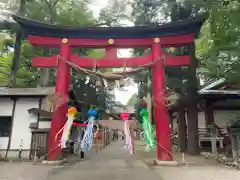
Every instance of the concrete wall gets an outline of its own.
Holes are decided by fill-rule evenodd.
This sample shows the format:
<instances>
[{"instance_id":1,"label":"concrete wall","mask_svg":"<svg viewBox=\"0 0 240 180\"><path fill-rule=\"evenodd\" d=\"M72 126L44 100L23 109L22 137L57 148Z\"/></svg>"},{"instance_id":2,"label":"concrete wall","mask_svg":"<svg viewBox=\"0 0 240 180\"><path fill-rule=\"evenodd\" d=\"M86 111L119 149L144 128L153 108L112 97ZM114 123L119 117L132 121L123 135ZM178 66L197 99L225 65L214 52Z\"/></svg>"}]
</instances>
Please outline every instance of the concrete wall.
<instances>
[{"instance_id":1,"label":"concrete wall","mask_svg":"<svg viewBox=\"0 0 240 180\"><path fill-rule=\"evenodd\" d=\"M12 116L12 115L14 100L11 100L11 98L0 98L0 116Z\"/></svg>"},{"instance_id":2,"label":"concrete wall","mask_svg":"<svg viewBox=\"0 0 240 180\"><path fill-rule=\"evenodd\" d=\"M23 98L18 98L16 101L15 110L13 118L13 122L11 138L10 143L10 148L8 152L8 158L18 158L19 148L22 147L23 151L21 156L28 159L29 155L31 144L31 139L32 135L31 130L29 127L30 123L36 123L37 121L37 117L32 115L28 113L28 109L34 108L38 108L39 106L39 98L29 98L21 97ZM14 100L4 98L0 98L0 116L12 116L12 112L14 107ZM0 144L1 156L5 157L6 152L9 141L9 137L0 137Z\"/></svg>"},{"instance_id":3,"label":"concrete wall","mask_svg":"<svg viewBox=\"0 0 240 180\"><path fill-rule=\"evenodd\" d=\"M12 150L12 153L9 153L8 157L17 157L19 153L15 153L16 150L20 148L21 145L23 150L23 157L29 157L29 153L31 145L31 139L32 135L31 130L29 127L30 123L36 123L37 121L37 117L28 113L28 109L34 108L38 108L39 106L39 98L19 98L16 102L15 112L13 120L12 138L11 139L10 150Z\"/></svg>"},{"instance_id":4,"label":"concrete wall","mask_svg":"<svg viewBox=\"0 0 240 180\"><path fill-rule=\"evenodd\" d=\"M240 115L240 111L236 110L226 111L222 110L220 111L214 111L214 119L216 124L221 128L226 128L227 124L227 122L228 122L236 116L237 114ZM199 128L205 128L206 126L205 121L205 117L204 112L199 112L198 119L199 117L199 124L198 122Z\"/></svg>"},{"instance_id":5,"label":"concrete wall","mask_svg":"<svg viewBox=\"0 0 240 180\"><path fill-rule=\"evenodd\" d=\"M233 110L231 111L216 111L214 112L215 118L215 122L216 120L217 125L223 128L226 127L227 123L228 122L229 122L234 119L235 119L236 116L240 117L239 114L240 116L240 110Z\"/></svg>"},{"instance_id":6,"label":"concrete wall","mask_svg":"<svg viewBox=\"0 0 240 180\"><path fill-rule=\"evenodd\" d=\"M201 128L206 128L205 117L205 116L204 112L199 112L198 115L198 127Z\"/></svg>"},{"instance_id":7,"label":"concrete wall","mask_svg":"<svg viewBox=\"0 0 240 180\"><path fill-rule=\"evenodd\" d=\"M11 98L0 98L0 116L12 116L13 110L14 100L11 100ZM0 137L0 149L5 150L6 150L8 145L9 139L9 137ZM3 158L5 155L5 153L1 153L0 151L0 154Z\"/></svg>"},{"instance_id":8,"label":"concrete wall","mask_svg":"<svg viewBox=\"0 0 240 180\"><path fill-rule=\"evenodd\" d=\"M225 111L221 110L222 111L214 111L214 115L215 123L221 128L226 128L227 122L231 121L229 120L231 119L237 114L239 114L240 116L240 111L232 111L234 110L229 111ZM199 112L198 115L198 127L201 128L206 128L205 117L205 116L204 112ZM176 120L174 118L174 123L173 125L174 129L177 128ZM187 121L187 118L186 119Z\"/></svg>"},{"instance_id":9,"label":"concrete wall","mask_svg":"<svg viewBox=\"0 0 240 180\"><path fill-rule=\"evenodd\" d=\"M38 128L42 128L45 129L46 128L50 128L51 126L51 121L39 121Z\"/></svg>"}]
</instances>

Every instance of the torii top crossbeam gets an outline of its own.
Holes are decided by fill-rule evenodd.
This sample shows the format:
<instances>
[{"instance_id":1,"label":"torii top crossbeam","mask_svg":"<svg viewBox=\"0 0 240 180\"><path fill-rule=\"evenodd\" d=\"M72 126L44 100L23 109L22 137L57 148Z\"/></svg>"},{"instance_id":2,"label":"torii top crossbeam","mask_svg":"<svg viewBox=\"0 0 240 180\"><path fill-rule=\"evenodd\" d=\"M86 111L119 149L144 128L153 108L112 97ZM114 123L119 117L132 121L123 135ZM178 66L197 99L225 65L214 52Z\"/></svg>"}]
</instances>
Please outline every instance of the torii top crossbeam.
<instances>
[{"instance_id":1,"label":"torii top crossbeam","mask_svg":"<svg viewBox=\"0 0 240 180\"><path fill-rule=\"evenodd\" d=\"M161 37L174 36L193 33L197 36L200 28L204 21L204 16L200 16L195 18L177 22L160 25L141 26L129 27L74 27L68 26L52 25L30 20L29 19L14 15L13 17L15 21L16 21L24 28L26 35L33 35L49 37L59 37L70 38L105 39L112 38L116 39L149 38ZM130 43L132 44L125 43L125 45L129 46L134 46L139 44L137 43ZM145 46L147 42L141 45ZM119 45L124 45L120 43ZM96 44L97 46L100 44Z\"/></svg>"},{"instance_id":2,"label":"torii top crossbeam","mask_svg":"<svg viewBox=\"0 0 240 180\"><path fill-rule=\"evenodd\" d=\"M187 45L194 42L194 38L198 35L199 30L205 20L202 16L194 19L188 20L156 26L126 27L82 27L80 28L46 24L34 21L17 16L12 16L21 26L31 45L39 45L51 47L58 47L60 50L60 56L66 62L59 60L56 55L51 57L34 57L32 62L33 66L40 67L57 67L56 93L67 95L68 91L70 68L66 61L68 61L80 67L91 67L95 66L101 68L124 67L138 67L152 62L156 62L152 66L152 79L154 102L154 106L156 126L156 135L158 147L158 160L172 160L172 149L167 107L165 106L166 102L166 96L165 98L166 89L164 73L164 66L184 66L189 65L190 61L189 56L173 56L162 52L162 47L174 47L183 45ZM66 105L61 105L54 113L51 125L48 152L52 152L57 145L55 137L57 133L63 126L66 121ZM75 54L71 51L73 47L86 48L106 48L105 57L101 59L85 58ZM135 48L138 47L151 48L151 54L140 57L122 58L117 57L117 48ZM56 160L62 150L58 147L53 153L49 154L48 160ZM161 62L163 59L164 63Z\"/></svg>"},{"instance_id":3,"label":"torii top crossbeam","mask_svg":"<svg viewBox=\"0 0 240 180\"><path fill-rule=\"evenodd\" d=\"M95 66L102 68L111 68L124 66L125 67L138 67L142 65L150 63L152 60L152 55L145 55L144 57L122 58L117 58L116 48L135 48L139 47L148 48L152 46L153 38L161 38L160 43L162 47L167 46L175 47L190 43L194 41L194 37L198 35L199 30L203 23L204 18L200 17L183 21L156 26L123 27L81 27L79 28L67 26L52 25L34 21L18 16L13 16L14 19L20 24L24 31L25 35L28 35L28 39L31 44L34 45L53 47L58 47L61 45L63 37L68 39L68 45L72 47L87 48L106 48L106 56L103 58L96 61L92 58L84 58L74 54L70 54L69 61L79 66L86 68ZM32 61L33 66L38 67L56 67L58 57L53 55L52 57L34 57ZM165 53L164 58L165 65L172 66L181 66L189 64L189 56L182 56L176 57Z\"/></svg>"}]
</instances>

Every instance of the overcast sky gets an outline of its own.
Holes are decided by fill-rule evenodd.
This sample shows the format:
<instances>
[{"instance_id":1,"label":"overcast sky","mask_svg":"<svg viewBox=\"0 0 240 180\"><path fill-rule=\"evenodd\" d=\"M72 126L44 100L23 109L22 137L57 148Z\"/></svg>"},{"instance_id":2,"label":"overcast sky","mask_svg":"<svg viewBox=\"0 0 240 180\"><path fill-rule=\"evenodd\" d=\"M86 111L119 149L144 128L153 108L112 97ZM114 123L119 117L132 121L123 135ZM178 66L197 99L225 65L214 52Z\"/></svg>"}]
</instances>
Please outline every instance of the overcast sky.
<instances>
[{"instance_id":1,"label":"overcast sky","mask_svg":"<svg viewBox=\"0 0 240 180\"><path fill-rule=\"evenodd\" d=\"M107 6L108 2L108 0L96 0L95 2L90 5L89 4L90 10L91 8L93 12L95 17L98 17L98 15L101 9Z\"/></svg>"}]
</instances>

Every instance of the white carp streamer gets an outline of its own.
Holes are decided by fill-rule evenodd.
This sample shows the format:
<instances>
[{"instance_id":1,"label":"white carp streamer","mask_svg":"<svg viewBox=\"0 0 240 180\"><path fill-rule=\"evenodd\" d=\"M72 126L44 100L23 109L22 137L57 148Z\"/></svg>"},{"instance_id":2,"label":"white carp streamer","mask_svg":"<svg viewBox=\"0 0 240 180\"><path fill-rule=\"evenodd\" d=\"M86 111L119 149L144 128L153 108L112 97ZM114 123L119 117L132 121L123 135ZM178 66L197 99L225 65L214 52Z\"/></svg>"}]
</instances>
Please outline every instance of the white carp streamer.
<instances>
[{"instance_id":1,"label":"white carp streamer","mask_svg":"<svg viewBox=\"0 0 240 180\"><path fill-rule=\"evenodd\" d=\"M70 115L68 115L68 119L64 126L62 135L61 140L61 148L66 148L66 143L69 139L70 131L72 126L73 120L74 122L74 117Z\"/></svg>"},{"instance_id":2,"label":"white carp streamer","mask_svg":"<svg viewBox=\"0 0 240 180\"><path fill-rule=\"evenodd\" d=\"M90 118L89 116L88 123L86 130L84 134L84 136L82 140L80 145L80 149L84 150L82 151L87 151L91 150L93 138L94 137L93 133L93 129L94 125L95 117L91 116Z\"/></svg>"}]
</instances>

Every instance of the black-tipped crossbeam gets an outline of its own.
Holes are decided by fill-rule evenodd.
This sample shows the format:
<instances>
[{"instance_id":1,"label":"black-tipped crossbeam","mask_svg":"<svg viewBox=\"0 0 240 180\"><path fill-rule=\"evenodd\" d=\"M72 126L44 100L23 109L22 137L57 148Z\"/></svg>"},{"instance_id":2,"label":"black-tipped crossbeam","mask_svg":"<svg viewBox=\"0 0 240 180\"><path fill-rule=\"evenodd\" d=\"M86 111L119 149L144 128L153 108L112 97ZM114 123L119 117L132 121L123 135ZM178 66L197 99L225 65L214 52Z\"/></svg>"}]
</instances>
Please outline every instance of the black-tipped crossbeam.
<instances>
[{"instance_id":1,"label":"black-tipped crossbeam","mask_svg":"<svg viewBox=\"0 0 240 180\"><path fill-rule=\"evenodd\" d=\"M148 38L169 36L173 36L177 35L193 33L197 36L201 27L205 20L204 16L200 16L195 18L161 25L140 26L130 27L77 27L56 25L52 25L35 21L22 17L13 14L13 19L22 27L26 35L46 36L51 37L77 38L94 38L98 39L107 38Z\"/></svg>"}]
</instances>

